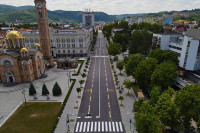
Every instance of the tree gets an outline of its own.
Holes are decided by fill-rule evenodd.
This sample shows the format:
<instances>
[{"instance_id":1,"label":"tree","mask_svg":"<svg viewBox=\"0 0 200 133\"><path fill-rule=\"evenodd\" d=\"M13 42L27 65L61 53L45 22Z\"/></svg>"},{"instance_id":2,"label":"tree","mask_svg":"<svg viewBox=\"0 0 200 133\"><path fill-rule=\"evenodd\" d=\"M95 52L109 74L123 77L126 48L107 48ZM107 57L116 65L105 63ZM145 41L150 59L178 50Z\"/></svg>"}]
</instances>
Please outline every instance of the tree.
<instances>
[{"instance_id":1,"label":"tree","mask_svg":"<svg viewBox=\"0 0 200 133\"><path fill-rule=\"evenodd\" d=\"M114 56L114 60L117 61L118 60L118 56L116 56L118 55Z\"/></svg>"},{"instance_id":2,"label":"tree","mask_svg":"<svg viewBox=\"0 0 200 133\"><path fill-rule=\"evenodd\" d=\"M128 90L128 96L129 94L129 89L131 89L133 85L133 83L129 80L124 80L123 85L125 85L125 86Z\"/></svg>"},{"instance_id":3,"label":"tree","mask_svg":"<svg viewBox=\"0 0 200 133\"><path fill-rule=\"evenodd\" d=\"M150 94L150 100L149 101L150 105L155 106L157 103L161 94L161 88L157 86L154 86L151 91Z\"/></svg>"},{"instance_id":4,"label":"tree","mask_svg":"<svg viewBox=\"0 0 200 133\"><path fill-rule=\"evenodd\" d=\"M172 63L167 62L163 62L165 63L162 63L156 67L155 71L153 73L151 78L151 82L152 86L159 86L164 90L168 88L169 86L173 84L176 77L178 76L177 69L176 65Z\"/></svg>"},{"instance_id":5,"label":"tree","mask_svg":"<svg viewBox=\"0 0 200 133\"><path fill-rule=\"evenodd\" d=\"M134 75L137 82L137 84L140 88L144 90L145 89L150 87L151 77L156 67L158 62L157 60L152 58L149 58L140 62L135 70L135 75Z\"/></svg>"},{"instance_id":6,"label":"tree","mask_svg":"<svg viewBox=\"0 0 200 133\"><path fill-rule=\"evenodd\" d=\"M180 121L180 112L176 105L172 99L172 95L171 97L170 94L166 93L163 93L159 98L159 99L156 105L156 111L159 118L162 124L162 125L166 126L171 127L172 132L175 129L181 129L182 127Z\"/></svg>"},{"instance_id":7,"label":"tree","mask_svg":"<svg viewBox=\"0 0 200 133\"><path fill-rule=\"evenodd\" d=\"M80 85L80 89L82 86L82 85L85 81L86 80L81 80L79 81Z\"/></svg>"},{"instance_id":8,"label":"tree","mask_svg":"<svg viewBox=\"0 0 200 133\"><path fill-rule=\"evenodd\" d=\"M43 84L42 91L42 95L46 95L50 93L49 92L45 84Z\"/></svg>"},{"instance_id":9,"label":"tree","mask_svg":"<svg viewBox=\"0 0 200 133\"><path fill-rule=\"evenodd\" d=\"M178 54L177 53L164 50L160 49L155 49L151 51L148 56L149 58L153 58L157 59L159 64L164 62L165 61L170 61L175 64L177 65L179 61L178 60Z\"/></svg>"},{"instance_id":10,"label":"tree","mask_svg":"<svg viewBox=\"0 0 200 133\"><path fill-rule=\"evenodd\" d=\"M159 121L159 120L155 113L155 109L150 105L147 103L143 104L142 105L139 110L139 111L135 113L135 123L136 121L135 125L136 129L138 132L139 133L158 133Z\"/></svg>"},{"instance_id":11,"label":"tree","mask_svg":"<svg viewBox=\"0 0 200 133\"><path fill-rule=\"evenodd\" d=\"M85 75L87 74L83 73L81 74L82 78L85 78L87 76ZM83 70L86 71L86 69Z\"/></svg>"},{"instance_id":12,"label":"tree","mask_svg":"<svg viewBox=\"0 0 200 133\"><path fill-rule=\"evenodd\" d=\"M53 96L58 96L62 94L62 91L60 87L57 82L54 84L54 86L52 90Z\"/></svg>"},{"instance_id":13,"label":"tree","mask_svg":"<svg viewBox=\"0 0 200 133\"><path fill-rule=\"evenodd\" d=\"M181 90L176 93L175 102L175 103L180 110L180 115L182 119L184 124L185 132L188 133L190 128L190 123L192 119L197 122L199 122L200 120L200 89L200 85L196 85L198 84L194 85L187 86L182 90Z\"/></svg>"},{"instance_id":14,"label":"tree","mask_svg":"<svg viewBox=\"0 0 200 133\"><path fill-rule=\"evenodd\" d=\"M122 70L123 70L124 66L124 62L122 61L120 61L116 63L116 67L120 70L120 75Z\"/></svg>"},{"instance_id":15,"label":"tree","mask_svg":"<svg viewBox=\"0 0 200 133\"><path fill-rule=\"evenodd\" d=\"M29 95L31 95L31 96L37 93L36 92L36 91L34 86L31 82L29 90Z\"/></svg>"},{"instance_id":16,"label":"tree","mask_svg":"<svg viewBox=\"0 0 200 133\"><path fill-rule=\"evenodd\" d=\"M127 64L125 66L125 71L128 77L129 76L134 76L135 69L136 69L138 64L143 60L145 59L145 56L141 54L136 54L132 55L129 55L129 58Z\"/></svg>"},{"instance_id":17,"label":"tree","mask_svg":"<svg viewBox=\"0 0 200 133\"><path fill-rule=\"evenodd\" d=\"M128 51L127 50L127 49L129 42L129 34L127 33L122 33L116 32L114 36L113 41L115 43L119 43L120 44L122 48L122 52Z\"/></svg>"},{"instance_id":18,"label":"tree","mask_svg":"<svg viewBox=\"0 0 200 133\"><path fill-rule=\"evenodd\" d=\"M144 103L144 99L138 99L140 100L136 101L135 102L133 105L133 112L138 112L143 104Z\"/></svg>"},{"instance_id":19,"label":"tree","mask_svg":"<svg viewBox=\"0 0 200 133\"><path fill-rule=\"evenodd\" d=\"M121 97L122 91L123 90L119 90L119 93Z\"/></svg>"},{"instance_id":20,"label":"tree","mask_svg":"<svg viewBox=\"0 0 200 133\"><path fill-rule=\"evenodd\" d=\"M79 96L80 91L81 93L81 88L76 88L76 90Z\"/></svg>"},{"instance_id":21,"label":"tree","mask_svg":"<svg viewBox=\"0 0 200 133\"><path fill-rule=\"evenodd\" d=\"M124 99L124 98L125 97L121 96L120 95L119 100L121 100L121 105L120 103L121 107L123 105L122 102Z\"/></svg>"},{"instance_id":22,"label":"tree","mask_svg":"<svg viewBox=\"0 0 200 133\"><path fill-rule=\"evenodd\" d=\"M109 43L108 48L107 47L109 55L115 56L116 55L120 54L121 52L121 45L118 43Z\"/></svg>"},{"instance_id":23,"label":"tree","mask_svg":"<svg viewBox=\"0 0 200 133\"><path fill-rule=\"evenodd\" d=\"M130 40L129 50L129 54L133 54L140 53L146 55L148 54L151 49L152 43L152 34L151 34L146 31L141 31L137 30L133 32Z\"/></svg>"}]
</instances>

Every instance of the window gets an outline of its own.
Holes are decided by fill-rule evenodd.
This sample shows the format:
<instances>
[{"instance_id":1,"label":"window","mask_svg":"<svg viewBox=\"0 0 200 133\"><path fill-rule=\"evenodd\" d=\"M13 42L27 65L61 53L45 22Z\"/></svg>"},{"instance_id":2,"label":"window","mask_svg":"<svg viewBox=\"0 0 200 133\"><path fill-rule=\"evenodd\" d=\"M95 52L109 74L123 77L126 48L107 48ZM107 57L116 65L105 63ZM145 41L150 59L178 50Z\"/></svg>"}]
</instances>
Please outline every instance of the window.
<instances>
[{"instance_id":1,"label":"window","mask_svg":"<svg viewBox=\"0 0 200 133\"><path fill-rule=\"evenodd\" d=\"M70 44L67 44L67 47L70 48Z\"/></svg>"},{"instance_id":2,"label":"window","mask_svg":"<svg viewBox=\"0 0 200 133\"><path fill-rule=\"evenodd\" d=\"M63 53L65 53L65 50L63 50Z\"/></svg>"},{"instance_id":3,"label":"window","mask_svg":"<svg viewBox=\"0 0 200 133\"><path fill-rule=\"evenodd\" d=\"M61 48L61 45L59 44L56 45L58 46L56 47Z\"/></svg>"},{"instance_id":4,"label":"window","mask_svg":"<svg viewBox=\"0 0 200 133\"><path fill-rule=\"evenodd\" d=\"M71 42L75 42L75 39L71 39Z\"/></svg>"},{"instance_id":5,"label":"window","mask_svg":"<svg viewBox=\"0 0 200 133\"><path fill-rule=\"evenodd\" d=\"M67 42L70 42L70 39L66 39Z\"/></svg>"},{"instance_id":6,"label":"window","mask_svg":"<svg viewBox=\"0 0 200 133\"><path fill-rule=\"evenodd\" d=\"M5 67L6 66L10 66L11 64L11 62L7 60L5 61L4 62Z\"/></svg>"},{"instance_id":7,"label":"window","mask_svg":"<svg viewBox=\"0 0 200 133\"><path fill-rule=\"evenodd\" d=\"M83 53L83 50L80 50L80 53Z\"/></svg>"},{"instance_id":8,"label":"window","mask_svg":"<svg viewBox=\"0 0 200 133\"><path fill-rule=\"evenodd\" d=\"M38 43L39 43L39 39L35 38L35 42Z\"/></svg>"},{"instance_id":9,"label":"window","mask_svg":"<svg viewBox=\"0 0 200 133\"><path fill-rule=\"evenodd\" d=\"M34 43L34 41L31 37L30 42L33 43Z\"/></svg>"},{"instance_id":10,"label":"window","mask_svg":"<svg viewBox=\"0 0 200 133\"><path fill-rule=\"evenodd\" d=\"M60 50L58 50L58 53L60 53Z\"/></svg>"},{"instance_id":11,"label":"window","mask_svg":"<svg viewBox=\"0 0 200 133\"><path fill-rule=\"evenodd\" d=\"M75 50L73 50L73 53L75 53Z\"/></svg>"},{"instance_id":12,"label":"window","mask_svg":"<svg viewBox=\"0 0 200 133\"><path fill-rule=\"evenodd\" d=\"M75 44L72 44L72 48L75 48Z\"/></svg>"},{"instance_id":13,"label":"window","mask_svg":"<svg viewBox=\"0 0 200 133\"><path fill-rule=\"evenodd\" d=\"M64 44L62 44L62 48L65 48L67 46Z\"/></svg>"},{"instance_id":14,"label":"window","mask_svg":"<svg viewBox=\"0 0 200 133\"><path fill-rule=\"evenodd\" d=\"M61 40L64 44L65 40L65 39L61 39Z\"/></svg>"},{"instance_id":15,"label":"window","mask_svg":"<svg viewBox=\"0 0 200 133\"><path fill-rule=\"evenodd\" d=\"M60 43L60 39L56 39L57 42Z\"/></svg>"},{"instance_id":16,"label":"window","mask_svg":"<svg viewBox=\"0 0 200 133\"><path fill-rule=\"evenodd\" d=\"M42 12L43 11L39 10L39 18L40 18L44 17L42 16Z\"/></svg>"},{"instance_id":17,"label":"window","mask_svg":"<svg viewBox=\"0 0 200 133\"><path fill-rule=\"evenodd\" d=\"M80 48L83 48L83 44L80 44Z\"/></svg>"},{"instance_id":18,"label":"window","mask_svg":"<svg viewBox=\"0 0 200 133\"><path fill-rule=\"evenodd\" d=\"M70 50L68 50L68 53L70 53Z\"/></svg>"}]
</instances>

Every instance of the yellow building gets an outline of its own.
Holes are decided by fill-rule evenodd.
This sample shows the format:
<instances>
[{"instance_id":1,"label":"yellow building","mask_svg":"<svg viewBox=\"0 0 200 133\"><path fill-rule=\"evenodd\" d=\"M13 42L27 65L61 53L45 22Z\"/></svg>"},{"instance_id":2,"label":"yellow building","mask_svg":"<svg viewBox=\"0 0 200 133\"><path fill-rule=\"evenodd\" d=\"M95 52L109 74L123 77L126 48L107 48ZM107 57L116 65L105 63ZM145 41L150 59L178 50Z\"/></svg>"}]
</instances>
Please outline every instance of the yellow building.
<instances>
[{"instance_id":1,"label":"yellow building","mask_svg":"<svg viewBox=\"0 0 200 133\"><path fill-rule=\"evenodd\" d=\"M12 84L24 82L30 82L36 79L37 79L44 74L45 70L44 58L42 53L40 49L40 45L39 44L35 44L35 49L29 49L25 48L24 38L22 34L17 31L13 30L9 32L8 32L6 36L7 45L7 49L0 49L0 82L9 84L13 85Z\"/></svg>"}]
</instances>

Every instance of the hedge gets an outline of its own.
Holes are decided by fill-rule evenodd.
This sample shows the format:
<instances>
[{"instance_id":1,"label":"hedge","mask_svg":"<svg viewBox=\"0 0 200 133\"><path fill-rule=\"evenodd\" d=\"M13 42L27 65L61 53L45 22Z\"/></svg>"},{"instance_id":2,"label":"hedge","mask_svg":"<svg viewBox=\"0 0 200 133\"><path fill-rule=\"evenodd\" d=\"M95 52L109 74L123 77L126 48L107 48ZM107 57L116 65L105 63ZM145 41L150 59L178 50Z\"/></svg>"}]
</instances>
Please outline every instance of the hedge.
<instances>
[{"instance_id":1,"label":"hedge","mask_svg":"<svg viewBox=\"0 0 200 133\"><path fill-rule=\"evenodd\" d=\"M62 105L61 109L57 117L58 117L58 118L55 123L53 128L52 129L52 133L54 133L56 128L59 121L59 119L61 116L63 112L65 106L68 100L74 86L76 81L76 79L71 79L70 82L72 81L72 83L65 98Z\"/></svg>"},{"instance_id":2,"label":"hedge","mask_svg":"<svg viewBox=\"0 0 200 133\"><path fill-rule=\"evenodd\" d=\"M72 74L72 76L78 76L83 65L84 61L80 60L78 61L82 63L81 64L77 72L75 73L77 74Z\"/></svg>"}]
</instances>

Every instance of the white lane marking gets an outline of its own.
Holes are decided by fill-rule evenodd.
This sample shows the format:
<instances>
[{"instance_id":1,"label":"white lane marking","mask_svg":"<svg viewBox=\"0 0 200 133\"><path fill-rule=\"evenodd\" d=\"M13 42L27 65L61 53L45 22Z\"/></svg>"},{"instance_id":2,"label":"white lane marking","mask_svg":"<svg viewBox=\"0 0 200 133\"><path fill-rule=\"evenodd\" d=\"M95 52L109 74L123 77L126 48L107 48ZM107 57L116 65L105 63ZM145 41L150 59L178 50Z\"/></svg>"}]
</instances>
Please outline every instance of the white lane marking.
<instances>
[{"instance_id":1,"label":"white lane marking","mask_svg":"<svg viewBox=\"0 0 200 133\"><path fill-rule=\"evenodd\" d=\"M100 132L100 122L98 122L98 132Z\"/></svg>"},{"instance_id":2,"label":"white lane marking","mask_svg":"<svg viewBox=\"0 0 200 133\"><path fill-rule=\"evenodd\" d=\"M111 126L111 122L109 122L109 132L112 132Z\"/></svg>"},{"instance_id":3,"label":"white lane marking","mask_svg":"<svg viewBox=\"0 0 200 133\"><path fill-rule=\"evenodd\" d=\"M105 124L105 131L108 132L108 126L106 121Z\"/></svg>"},{"instance_id":4,"label":"white lane marking","mask_svg":"<svg viewBox=\"0 0 200 133\"><path fill-rule=\"evenodd\" d=\"M95 117L97 118L100 118L100 60L99 62L99 116Z\"/></svg>"},{"instance_id":5,"label":"white lane marking","mask_svg":"<svg viewBox=\"0 0 200 133\"><path fill-rule=\"evenodd\" d=\"M116 122L116 129L118 133L119 131L118 122Z\"/></svg>"},{"instance_id":6,"label":"white lane marking","mask_svg":"<svg viewBox=\"0 0 200 133\"><path fill-rule=\"evenodd\" d=\"M79 121L78 123L77 121L76 130L75 132L78 132L79 125Z\"/></svg>"},{"instance_id":7,"label":"white lane marking","mask_svg":"<svg viewBox=\"0 0 200 133\"><path fill-rule=\"evenodd\" d=\"M120 131L123 132L122 123L120 122L119 121Z\"/></svg>"},{"instance_id":8,"label":"white lane marking","mask_svg":"<svg viewBox=\"0 0 200 133\"><path fill-rule=\"evenodd\" d=\"M104 132L104 122L102 122L102 132Z\"/></svg>"},{"instance_id":9,"label":"white lane marking","mask_svg":"<svg viewBox=\"0 0 200 133\"><path fill-rule=\"evenodd\" d=\"M93 122L91 122L91 132L93 132Z\"/></svg>"},{"instance_id":10,"label":"white lane marking","mask_svg":"<svg viewBox=\"0 0 200 133\"><path fill-rule=\"evenodd\" d=\"M95 122L94 132L95 131L96 133L97 129L97 122Z\"/></svg>"},{"instance_id":11,"label":"white lane marking","mask_svg":"<svg viewBox=\"0 0 200 133\"><path fill-rule=\"evenodd\" d=\"M82 132L82 127L83 123L82 121L80 127L79 132Z\"/></svg>"},{"instance_id":12,"label":"white lane marking","mask_svg":"<svg viewBox=\"0 0 200 133\"><path fill-rule=\"evenodd\" d=\"M87 128L87 132L89 132L90 124L90 122L88 122Z\"/></svg>"},{"instance_id":13,"label":"white lane marking","mask_svg":"<svg viewBox=\"0 0 200 133\"><path fill-rule=\"evenodd\" d=\"M86 122L84 122L84 126L83 131L84 133L86 129Z\"/></svg>"},{"instance_id":14,"label":"white lane marking","mask_svg":"<svg viewBox=\"0 0 200 133\"><path fill-rule=\"evenodd\" d=\"M116 123L112 122L113 130L114 133L115 131L115 124Z\"/></svg>"}]
</instances>

